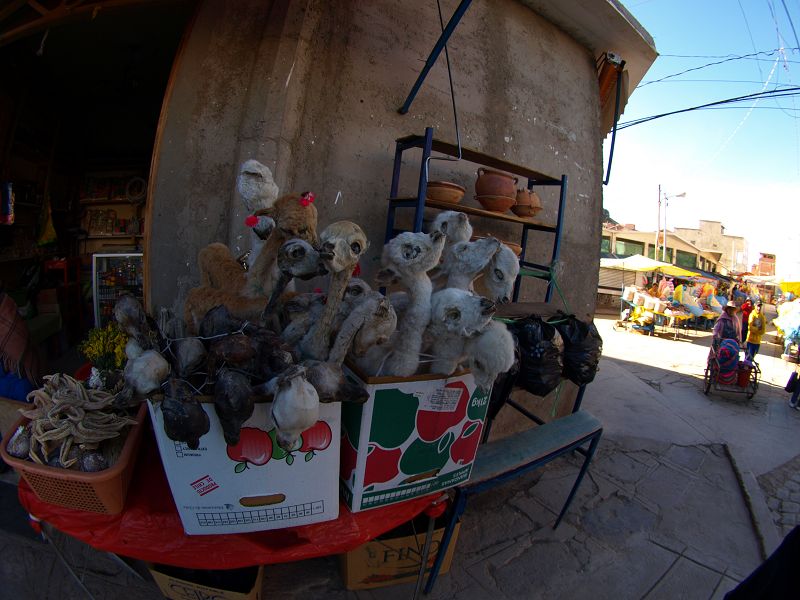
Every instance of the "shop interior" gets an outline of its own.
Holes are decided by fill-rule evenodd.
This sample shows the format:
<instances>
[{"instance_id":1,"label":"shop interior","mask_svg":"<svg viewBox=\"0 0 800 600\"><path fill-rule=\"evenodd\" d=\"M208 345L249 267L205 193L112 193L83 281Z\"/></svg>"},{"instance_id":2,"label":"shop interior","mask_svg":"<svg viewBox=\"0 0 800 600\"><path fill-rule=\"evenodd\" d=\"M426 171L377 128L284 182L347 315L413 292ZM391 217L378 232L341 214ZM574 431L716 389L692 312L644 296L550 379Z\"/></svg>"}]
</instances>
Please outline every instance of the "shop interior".
<instances>
[{"instance_id":1,"label":"shop interior","mask_svg":"<svg viewBox=\"0 0 800 600\"><path fill-rule=\"evenodd\" d=\"M29 21L30 31L16 39L0 36L0 69L4 80L0 90L0 180L3 192L0 219L0 275L3 291L13 298L28 325L33 344L51 361L61 356L93 326L107 323L115 297L126 291L143 297L143 257L148 176L161 108L175 56L192 13L193 3L178 1L96 9L77 18L40 27ZM25 22L11 23L9 17L0 17L0 33L17 32ZM24 19L26 14L14 14L13 18Z\"/></svg>"}]
</instances>

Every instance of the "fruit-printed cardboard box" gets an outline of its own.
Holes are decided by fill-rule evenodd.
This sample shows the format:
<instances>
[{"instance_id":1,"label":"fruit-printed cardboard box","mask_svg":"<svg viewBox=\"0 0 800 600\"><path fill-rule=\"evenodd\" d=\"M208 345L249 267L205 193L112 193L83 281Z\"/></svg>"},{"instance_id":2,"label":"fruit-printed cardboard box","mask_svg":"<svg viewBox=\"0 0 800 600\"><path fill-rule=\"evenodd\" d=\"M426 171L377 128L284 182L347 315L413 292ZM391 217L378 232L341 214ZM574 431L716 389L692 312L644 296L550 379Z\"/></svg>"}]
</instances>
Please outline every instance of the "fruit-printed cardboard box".
<instances>
[{"instance_id":1,"label":"fruit-printed cardboard box","mask_svg":"<svg viewBox=\"0 0 800 600\"><path fill-rule=\"evenodd\" d=\"M363 405L345 403L342 407L342 432L340 484L343 499L352 511L356 512L401 501L453 487L468 480L479 443L488 406L489 393L476 387L472 374L466 371L446 377L427 375L405 378L386 377L362 378L352 367L348 374L363 383L369 393L369 400Z\"/></svg>"},{"instance_id":2,"label":"fruit-printed cardboard box","mask_svg":"<svg viewBox=\"0 0 800 600\"><path fill-rule=\"evenodd\" d=\"M175 442L165 435L160 404L150 401L149 407L158 446L171 491L185 531L188 535L237 533L286 528L332 520L338 518L338 469L340 453L340 403L321 404L319 421L303 433L292 451L287 452L278 446L270 413L271 403L256 404L253 415L242 427L240 441L236 446L227 446L213 404L203 403L203 408L209 416L211 430L201 437L198 450L191 450L185 443Z\"/></svg>"}]
</instances>

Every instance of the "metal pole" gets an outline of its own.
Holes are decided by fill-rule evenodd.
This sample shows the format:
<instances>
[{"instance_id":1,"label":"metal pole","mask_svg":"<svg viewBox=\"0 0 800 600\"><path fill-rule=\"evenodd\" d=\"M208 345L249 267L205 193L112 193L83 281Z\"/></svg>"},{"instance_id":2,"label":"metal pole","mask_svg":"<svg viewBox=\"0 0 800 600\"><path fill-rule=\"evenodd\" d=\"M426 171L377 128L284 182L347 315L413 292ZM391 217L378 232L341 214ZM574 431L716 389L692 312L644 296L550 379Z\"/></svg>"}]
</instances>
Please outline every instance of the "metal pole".
<instances>
[{"instance_id":1,"label":"metal pole","mask_svg":"<svg viewBox=\"0 0 800 600\"><path fill-rule=\"evenodd\" d=\"M462 0L442 32L420 73L404 103L397 111L401 114L406 114L427 75L464 14L472 1L470 0Z\"/></svg>"},{"instance_id":2,"label":"metal pole","mask_svg":"<svg viewBox=\"0 0 800 600\"><path fill-rule=\"evenodd\" d=\"M663 218L663 234L662 257L662 262L666 262L667 248L667 210L670 196L665 193L664 195Z\"/></svg>"},{"instance_id":3,"label":"metal pole","mask_svg":"<svg viewBox=\"0 0 800 600\"><path fill-rule=\"evenodd\" d=\"M659 183L658 190L658 211L656 232L655 236L654 249L654 260L657 260L658 252L658 241L660 232L661 220L661 187Z\"/></svg>"}]
</instances>

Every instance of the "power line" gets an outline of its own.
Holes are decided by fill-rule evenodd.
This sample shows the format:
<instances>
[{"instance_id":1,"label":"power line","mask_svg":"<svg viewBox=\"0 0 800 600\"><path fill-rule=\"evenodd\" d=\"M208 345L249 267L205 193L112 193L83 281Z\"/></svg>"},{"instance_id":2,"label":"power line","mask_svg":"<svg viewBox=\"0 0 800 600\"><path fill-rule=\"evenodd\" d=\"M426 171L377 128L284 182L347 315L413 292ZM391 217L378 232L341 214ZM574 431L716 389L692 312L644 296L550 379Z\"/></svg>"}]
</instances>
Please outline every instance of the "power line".
<instances>
[{"instance_id":1,"label":"power line","mask_svg":"<svg viewBox=\"0 0 800 600\"><path fill-rule=\"evenodd\" d=\"M754 51L756 51L756 46L748 21L741 3L741 0L737 0L740 10L742 14L745 25ZM758 70L762 81L764 79L760 64L757 64ZM800 46L800 43L797 45Z\"/></svg>"},{"instance_id":2,"label":"power line","mask_svg":"<svg viewBox=\"0 0 800 600\"><path fill-rule=\"evenodd\" d=\"M651 84L656 83L682 75L686 73L695 71L737 60L754 57L762 55L766 56L770 56L785 49L781 48L778 48L770 51L762 51L728 58L721 60L690 68L673 74L667 75L659 79L649 81L639 84L638 88L641 88ZM790 50L800 50L800 48L790 48Z\"/></svg>"},{"instance_id":3,"label":"power line","mask_svg":"<svg viewBox=\"0 0 800 600\"><path fill-rule=\"evenodd\" d=\"M647 122L664 117L715 106L738 102L743 102L760 98L767 98L790 97L800 95L800 87L793 87L780 90L773 90L764 92L760 92L732 98L717 101L700 105L659 114L618 124L618 130Z\"/></svg>"},{"instance_id":4,"label":"power line","mask_svg":"<svg viewBox=\"0 0 800 600\"><path fill-rule=\"evenodd\" d=\"M791 29L795 38L796 44L800 47L800 40L795 29L790 13L786 5L785 0L781 0L782 5L786 14L787 18L789 21Z\"/></svg>"}]
</instances>

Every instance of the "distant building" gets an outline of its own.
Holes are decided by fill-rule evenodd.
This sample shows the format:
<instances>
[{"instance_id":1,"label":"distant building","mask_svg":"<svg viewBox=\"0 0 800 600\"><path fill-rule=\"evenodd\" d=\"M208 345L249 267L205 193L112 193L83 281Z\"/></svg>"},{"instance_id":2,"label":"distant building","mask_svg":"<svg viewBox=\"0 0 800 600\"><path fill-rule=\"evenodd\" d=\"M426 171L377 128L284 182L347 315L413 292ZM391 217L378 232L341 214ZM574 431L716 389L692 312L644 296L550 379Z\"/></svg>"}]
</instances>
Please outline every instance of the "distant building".
<instances>
[{"instance_id":1,"label":"distant building","mask_svg":"<svg viewBox=\"0 0 800 600\"><path fill-rule=\"evenodd\" d=\"M762 276L773 276L777 273L775 271L776 257L774 254L760 253L758 265L754 265L753 272L755 275Z\"/></svg>"},{"instance_id":2,"label":"distant building","mask_svg":"<svg viewBox=\"0 0 800 600\"><path fill-rule=\"evenodd\" d=\"M740 236L725 235L725 229L721 222L715 221L699 220L699 228L675 228L675 232L684 239L703 250L721 253L720 265L728 272L743 272L748 270L748 244L746 239Z\"/></svg>"},{"instance_id":3,"label":"distant building","mask_svg":"<svg viewBox=\"0 0 800 600\"><path fill-rule=\"evenodd\" d=\"M666 251L663 247L663 235L659 235L657 241L655 232L636 231L634 224L614 225L604 224L603 228L601 246L601 256L614 255L618 257L624 257L639 254L674 264L688 269L699 269L714 273L720 272L720 262L721 252L704 250L674 232L667 232Z\"/></svg>"}]
</instances>

